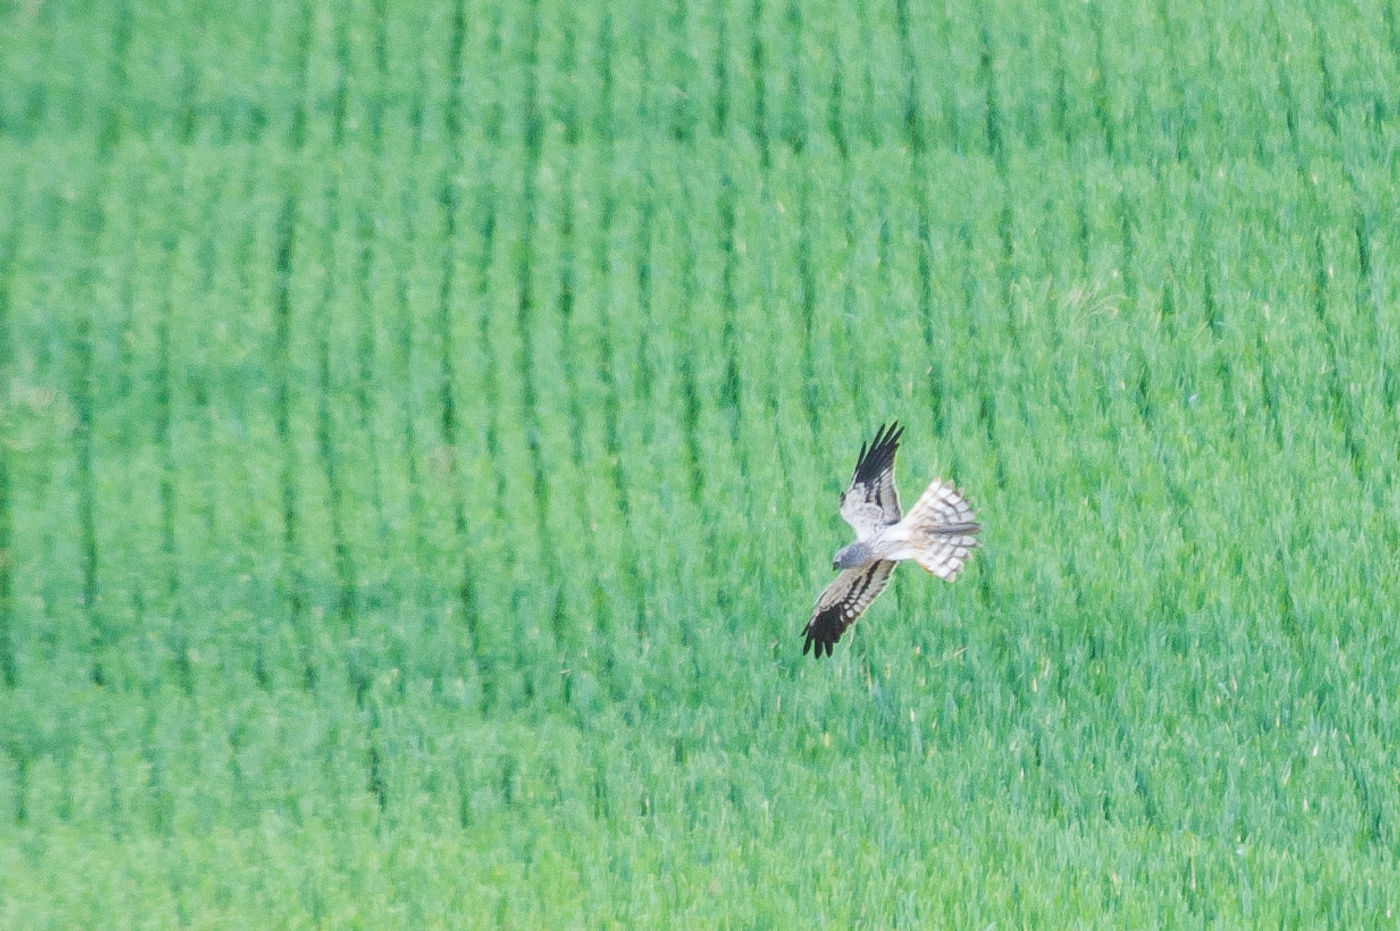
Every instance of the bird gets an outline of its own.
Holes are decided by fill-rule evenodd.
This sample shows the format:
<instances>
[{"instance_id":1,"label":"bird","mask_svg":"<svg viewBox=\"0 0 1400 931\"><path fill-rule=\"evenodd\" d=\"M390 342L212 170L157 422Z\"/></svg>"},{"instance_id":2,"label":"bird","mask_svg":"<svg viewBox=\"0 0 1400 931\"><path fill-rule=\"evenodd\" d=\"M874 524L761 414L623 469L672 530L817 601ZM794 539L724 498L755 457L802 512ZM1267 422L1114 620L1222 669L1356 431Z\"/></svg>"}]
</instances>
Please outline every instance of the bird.
<instances>
[{"instance_id":1,"label":"bird","mask_svg":"<svg viewBox=\"0 0 1400 931\"><path fill-rule=\"evenodd\" d=\"M862 446L850 485L840 496L839 515L855 530L855 541L835 551L832 570L840 572L818 598L804 632L804 656L815 647L814 658L832 654L834 644L883 591L898 561L911 560L948 582L953 581L979 543L976 536L982 530L972 506L954 484L935 478L906 515L902 514L893 474L895 454L904 431L897 422L879 427L873 440Z\"/></svg>"}]
</instances>

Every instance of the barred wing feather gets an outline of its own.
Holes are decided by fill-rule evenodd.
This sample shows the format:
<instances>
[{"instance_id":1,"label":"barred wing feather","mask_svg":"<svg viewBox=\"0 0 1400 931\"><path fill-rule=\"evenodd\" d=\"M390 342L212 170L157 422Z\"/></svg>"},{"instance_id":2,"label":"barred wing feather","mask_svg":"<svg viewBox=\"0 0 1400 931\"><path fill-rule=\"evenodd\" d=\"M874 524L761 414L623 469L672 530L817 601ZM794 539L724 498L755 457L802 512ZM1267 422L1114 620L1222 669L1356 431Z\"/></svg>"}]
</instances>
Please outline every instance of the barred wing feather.
<instances>
[{"instance_id":1,"label":"barred wing feather","mask_svg":"<svg viewBox=\"0 0 1400 931\"><path fill-rule=\"evenodd\" d=\"M895 566L894 562L881 560L859 568L841 571L819 598L805 631L804 656L816 644L816 656L831 655L833 646L884 589Z\"/></svg>"}]
</instances>

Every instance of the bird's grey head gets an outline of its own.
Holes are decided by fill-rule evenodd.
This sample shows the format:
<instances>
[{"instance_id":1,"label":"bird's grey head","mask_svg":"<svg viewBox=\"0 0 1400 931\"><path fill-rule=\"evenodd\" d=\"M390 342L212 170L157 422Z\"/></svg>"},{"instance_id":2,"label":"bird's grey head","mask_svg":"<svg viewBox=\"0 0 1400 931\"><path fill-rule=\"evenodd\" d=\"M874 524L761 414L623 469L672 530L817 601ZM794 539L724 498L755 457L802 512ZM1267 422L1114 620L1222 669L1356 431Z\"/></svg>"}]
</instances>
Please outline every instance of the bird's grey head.
<instances>
[{"instance_id":1,"label":"bird's grey head","mask_svg":"<svg viewBox=\"0 0 1400 931\"><path fill-rule=\"evenodd\" d=\"M854 542L838 550L833 557L833 570L856 568L866 565L872 561L873 555L867 545L861 542Z\"/></svg>"}]
</instances>

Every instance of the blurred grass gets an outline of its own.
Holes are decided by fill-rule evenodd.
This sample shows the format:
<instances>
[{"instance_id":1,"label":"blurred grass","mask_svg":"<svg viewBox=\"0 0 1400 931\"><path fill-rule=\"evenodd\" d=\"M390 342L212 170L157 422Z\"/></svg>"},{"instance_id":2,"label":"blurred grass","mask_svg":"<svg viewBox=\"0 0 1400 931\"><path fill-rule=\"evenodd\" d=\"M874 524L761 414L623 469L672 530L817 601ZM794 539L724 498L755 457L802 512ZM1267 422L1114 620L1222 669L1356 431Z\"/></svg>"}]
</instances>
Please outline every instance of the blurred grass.
<instances>
[{"instance_id":1,"label":"blurred grass","mask_svg":"<svg viewBox=\"0 0 1400 931\"><path fill-rule=\"evenodd\" d=\"M13 4L0 10L0 452L0 925L178 925L967 925L1388 924L1395 906L1397 505L1396 118L1400 30L1384 5L1224 5L1201 12L1123 4L929 6L902 1L850 10L809 5L309 5ZM907 497L934 475L955 477L980 506L987 546L956 586L905 569L828 664L800 663L798 631L845 534L834 501L861 440L895 417L910 425L898 471Z\"/></svg>"}]
</instances>

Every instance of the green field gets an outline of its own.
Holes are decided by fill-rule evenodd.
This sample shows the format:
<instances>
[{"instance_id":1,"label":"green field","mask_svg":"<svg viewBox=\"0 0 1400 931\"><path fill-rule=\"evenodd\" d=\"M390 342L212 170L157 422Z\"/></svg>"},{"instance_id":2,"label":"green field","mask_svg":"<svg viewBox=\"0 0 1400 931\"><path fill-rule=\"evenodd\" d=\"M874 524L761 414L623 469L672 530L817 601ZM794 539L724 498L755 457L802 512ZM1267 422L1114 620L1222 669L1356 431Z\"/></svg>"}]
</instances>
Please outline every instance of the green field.
<instances>
[{"instance_id":1,"label":"green field","mask_svg":"<svg viewBox=\"0 0 1400 931\"><path fill-rule=\"evenodd\" d=\"M267 3L9 0L0 14L0 927L44 927L1394 927L1400 906L1400 12L1383 0L1287 3L741 2ZM896 472L907 504L933 476L954 477L979 507L984 546L954 586L907 565L828 661L801 656L801 630L849 531L835 511L861 442L895 418L908 426Z\"/></svg>"}]
</instances>

